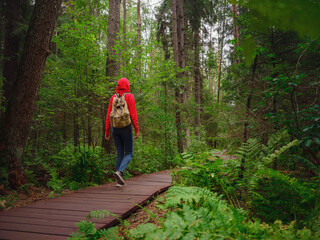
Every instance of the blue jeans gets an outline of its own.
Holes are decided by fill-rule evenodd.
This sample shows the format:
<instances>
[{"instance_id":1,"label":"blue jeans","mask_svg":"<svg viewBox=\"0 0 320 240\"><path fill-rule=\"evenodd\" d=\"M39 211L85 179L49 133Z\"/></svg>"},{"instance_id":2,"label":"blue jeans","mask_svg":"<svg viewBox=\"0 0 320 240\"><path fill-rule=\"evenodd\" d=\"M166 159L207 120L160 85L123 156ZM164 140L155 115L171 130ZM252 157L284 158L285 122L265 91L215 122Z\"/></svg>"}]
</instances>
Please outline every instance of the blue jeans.
<instances>
[{"instance_id":1,"label":"blue jeans","mask_svg":"<svg viewBox=\"0 0 320 240\"><path fill-rule=\"evenodd\" d=\"M115 128L111 127L112 134L115 144L117 152L116 165L116 171L119 171L123 173L131 160L133 153L133 141L132 128L130 124L129 126L128 126L124 128Z\"/></svg>"}]
</instances>

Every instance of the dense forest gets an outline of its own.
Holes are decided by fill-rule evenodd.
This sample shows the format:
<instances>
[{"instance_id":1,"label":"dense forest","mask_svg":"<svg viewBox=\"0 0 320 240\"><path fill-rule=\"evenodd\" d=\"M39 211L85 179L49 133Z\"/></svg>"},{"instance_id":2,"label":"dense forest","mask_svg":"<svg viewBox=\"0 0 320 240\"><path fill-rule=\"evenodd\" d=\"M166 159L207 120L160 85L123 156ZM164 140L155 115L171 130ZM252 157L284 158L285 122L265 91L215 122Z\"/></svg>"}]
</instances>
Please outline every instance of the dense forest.
<instances>
[{"instance_id":1,"label":"dense forest","mask_svg":"<svg viewBox=\"0 0 320 240\"><path fill-rule=\"evenodd\" d=\"M107 142L104 135L108 103L115 90L117 81L123 77L127 78L136 101L141 136L134 141L134 156L125 174L125 178L172 168L173 184L161 206L169 212L166 218L159 220L161 227L148 223L126 234L128 239L320 239L320 119L319 82L320 70L320 2L316 0L156 0L3 0L0 7L0 162L1 208L8 208L13 204L16 194L31 187L51 189L51 198L67 190L75 190L113 181L116 151L112 140ZM117 239L116 230L96 232L95 238ZM222 151L234 156L226 161L215 155ZM178 226L173 227L172 222L179 222Z\"/></svg>"}]
</instances>

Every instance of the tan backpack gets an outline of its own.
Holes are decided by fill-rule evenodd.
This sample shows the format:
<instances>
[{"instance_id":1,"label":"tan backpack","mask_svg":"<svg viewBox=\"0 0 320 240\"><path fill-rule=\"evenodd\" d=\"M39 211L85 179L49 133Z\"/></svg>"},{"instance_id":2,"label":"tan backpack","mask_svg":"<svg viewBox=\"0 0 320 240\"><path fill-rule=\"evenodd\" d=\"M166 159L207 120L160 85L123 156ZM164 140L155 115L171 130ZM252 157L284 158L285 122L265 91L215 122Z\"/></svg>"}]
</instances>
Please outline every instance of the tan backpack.
<instances>
[{"instance_id":1,"label":"tan backpack","mask_svg":"<svg viewBox=\"0 0 320 240\"><path fill-rule=\"evenodd\" d=\"M128 93L125 93L121 96L117 93L113 100L112 106L112 110L110 114L110 118L111 126L117 128L123 128L131 124L131 120L129 110L127 104L127 103L125 100L125 95Z\"/></svg>"}]
</instances>

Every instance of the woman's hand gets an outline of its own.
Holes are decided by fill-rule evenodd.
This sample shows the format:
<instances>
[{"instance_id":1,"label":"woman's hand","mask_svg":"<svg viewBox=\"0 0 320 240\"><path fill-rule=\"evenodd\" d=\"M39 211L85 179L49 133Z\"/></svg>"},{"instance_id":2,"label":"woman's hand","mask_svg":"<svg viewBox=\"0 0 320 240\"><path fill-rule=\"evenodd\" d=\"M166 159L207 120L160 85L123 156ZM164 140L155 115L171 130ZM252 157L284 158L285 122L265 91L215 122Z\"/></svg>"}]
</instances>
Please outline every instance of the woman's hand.
<instances>
[{"instance_id":1,"label":"woman's hand","mask_svg":"<svg viewBox=\"0 0 320 240\"><path fill-rule=\"evenodd\" d=\"M137 139L139 137L139 133L138 132L134 138L135 139Z\"/></svg>"},{"instance_id":2,"label":"woman's hand","mask_svg":"<svg viewBox=\"0 0 320 240\"><path fill-rule=\"evenodd\" d=\"M110 134L105 134L105 139L109 141L110 139Z\"/></svg>"}]
</instances>

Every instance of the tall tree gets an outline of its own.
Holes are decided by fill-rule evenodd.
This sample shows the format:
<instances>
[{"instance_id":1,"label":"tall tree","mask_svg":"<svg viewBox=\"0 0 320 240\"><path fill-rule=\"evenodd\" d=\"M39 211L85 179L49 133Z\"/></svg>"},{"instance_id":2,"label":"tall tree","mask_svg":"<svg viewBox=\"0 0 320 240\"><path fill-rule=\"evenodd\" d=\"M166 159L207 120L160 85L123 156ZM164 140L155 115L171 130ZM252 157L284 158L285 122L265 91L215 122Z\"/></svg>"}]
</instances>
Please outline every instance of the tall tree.
<instances>
[{"instance_id":1,"label":"tall tree","mask_svg":"<svg viewBox=\"0 0 320 240\"><path fill-rule=\"evenodd\" d=\"M4 52L3 71L4 83L3 88L3 92L4 101L0 103L4 108L10 95L15 81L17 76L18 63L19 41L19 37L14 32L17 28L19 23L21 20L21 10L20 8L22 0L4 0L4 15L5 31Z\"/></svg>"},{"instance_id":2,"label":"tall tree","mask_svg":"<svg viewBox=\"0 0 320 240\"><path fill-rule=\"evenodd\" d=\"M127 11L126 0L123 0L123 40L124 50L126 53L127 49ZM122 63L125 69L126 65L126 60L125 58L122 62Z\"/></svg>"},{"instance_id":3,"label":"tall tree","mask_svg":"<svg viewBox=\"0 0 320 240\"><path fill-rule=\"evenodd\" d=\"M235 48L234 52L235 56L234 60L235 64L239 64L240 63L240 59L239 58L236 54L236 49L239 44L239 32L237 18L238 18L237 1L238 0L233 0L232 3L233 22L234 27L233 30L233 34L235 42L234 43L234 48Z\"/></svg>"},{"instance_id":4,"label":"tall tree","mask_svg":"<svg viewBox=\"0 0 320 240\"><path fill-rule=\"evenodd\" d=\"M194 93L196 105L197 105L196 110L195 125L196 129L195 133L200 140L201 115L201 95L202 79L200 69L200 48L199 43L200 45L200 27L198 27L194 32L194 76L193 74L194 82Z\"/></svg>"},{"instance_id":5,"label":"tall tree","mask_svg":"<svg viewBox=\"0 0 320 240\"><path fill-rule=\"evenodd\" d=\"M139 77L141 74L141 59L142 55L141 40L141 13L140 0L137 0L137 35L138 51L138 71Z\"/></svg>"},{"instance_id":6,"label":"tall tree","mask_svg":"<svg viewBox=\"0 0 320 240\"><path fill-rule=\"evenodd\" d=\"M184 19L183 4L183 0L172 0L172 24L173 46L174 59L178 68L182 68L181 69L185 68L184 42ZM182 131L181 122L182 124L181 117L181 112L180 105L183 101L181 90L181 86L177 86L175 90L175 96L177 104L176 109L176 118L177 140L178 150L181 154L183 151ZM177 73L177 78L183 78L184 74L180 71L178 75Z\"/></svg>"},{"instance_id":7,"label":"tall tree","mask_svg":"<svg viewBox=\"0 0 320 240\"><path fill-rule=\"evenodd\" d=\"M119 64L116 59L117 55L115 48L118 39L119 39L118 35L120 32L120 9L121 1L117 0L110 0L109 2L109 6L108 29L108 37L107 48L106 71L106 76L108 80L115 83L116 85L116 78L118 77L119 69ZM103 133L102 142L102 144L106 149L109 153L110 151L110 142L106 141L106 140ZM104 107L104 118L106 115L108 106L105 102ZM103 120L103 132L105 132L105 123Z\"/></svg>"},{"instance_id":8,"label":"tall tree","mask_svg":"<svg viewBox=\"0 0 320 240\"><path fill-rule=\"evenodd\" d=\"M37 98L38 93L47 56L50 54L50 44L56 22L61 5L62 0L50 1L52 0L36 0L34 11L31 18L18 72L17 79L12 90L12 93L9 98L5 113L1 121L0 158L8 160L9 174L9 183L15 188L27 182L23 169L22 158L34 109L35 102Z\"/></svg>"}]
</instances>

